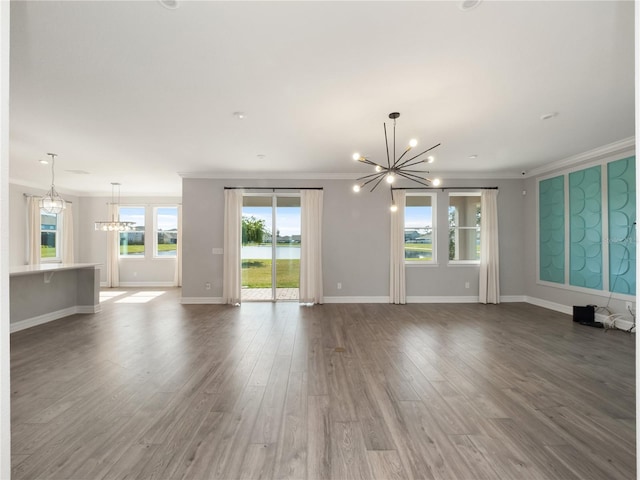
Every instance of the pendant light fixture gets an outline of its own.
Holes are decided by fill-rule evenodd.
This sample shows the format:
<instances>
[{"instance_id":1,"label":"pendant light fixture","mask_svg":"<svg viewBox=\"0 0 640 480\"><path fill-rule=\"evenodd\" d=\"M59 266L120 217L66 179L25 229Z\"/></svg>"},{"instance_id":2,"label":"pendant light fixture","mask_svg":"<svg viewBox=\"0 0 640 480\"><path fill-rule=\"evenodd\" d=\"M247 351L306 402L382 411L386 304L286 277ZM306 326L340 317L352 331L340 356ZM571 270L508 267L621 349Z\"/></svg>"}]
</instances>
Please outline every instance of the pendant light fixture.
<instances>
[{"instance_id":1,"label":"pendant light fixture","mask_svg":"<svg viewBox=\"0 0 640 480\"><path fill-rule=\"evenodd\" d=\"M51 157L51 186L48 192L40 198L39 203L40 209L51 214L60 214L66 207L66 202L58 193L55 188L55 172L54 174L55 157L58 155L54 153L47 153L47 155Z\"/></svg>"},{"instance_id":2,"label":"pendant light fixture","mask_svg":"<svg viewBox=\"0 0 640 480\"><path fill-rule=\"evenodd\" d=\"M428 171L414 169L420 164L425 163L430 164L434 162L435 158L433 155L421 158L420 157L434 149L440 145L439 143L405 160L402 159L419 143L414 139L410 140L409 144L400 156L396 159L396 120L401 114L397 112L393 112L389 114L389 118L393 120L393 152L389 151L389 142L387 136L386 123L383 124L384 130L386 149L387 162L386 166L374 162L359 153L354 153L352 158L354 160L374 167L374 173L357 178L357 182L353 187L354 192L358 192L365 186L371 183L375 182L370 191L372 192L381 183L383 179L390 185L390 189L392 204L390 208L393 213L397 210L393 195L393 184L397 177L402 177L427 187L440 185L441 181L437 178L433 179L428 178L424 175L431 173Z\"/></svg>"},{"instance_id":3,"label":"pendant light fixture","mask_svg":"<svg viewBox=\"0 0 640 480\"><path fill-rule=\"evenodd\" d=\"M110 204L111 210L111 219L107 221L95 221L95 230L106 231L116 231L121 232L130 231L135 222L125 221L120 221L119 214L120 192L120 183L112 182L112 199ZM115 201L115 187L118 187L118 202Z\"/></svg>"}]
</instances>

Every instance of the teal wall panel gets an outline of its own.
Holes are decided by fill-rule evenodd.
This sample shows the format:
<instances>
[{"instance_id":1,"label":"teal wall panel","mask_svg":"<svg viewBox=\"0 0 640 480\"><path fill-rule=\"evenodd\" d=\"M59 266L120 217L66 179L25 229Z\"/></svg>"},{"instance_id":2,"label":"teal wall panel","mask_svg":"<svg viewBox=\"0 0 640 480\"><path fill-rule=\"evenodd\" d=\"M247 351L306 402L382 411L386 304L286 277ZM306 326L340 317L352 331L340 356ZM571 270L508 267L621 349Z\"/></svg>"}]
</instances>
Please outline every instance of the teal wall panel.
<instances>
[{"instance_id":1,"label":"teal wall panel","mask_svg":"<svg viewBox=\"0 0 640 480\"><path fill-rule=\"evenodd\" d=\"M609 290L613 292L635 295L636 289L636 234L635 227L636 215L635 156L623 159L607 164L608 210L609 225L608 229L609 243Z\"/></svg>"},{"instance_id":2,"label":"teal wall panel","mask_svg":"<svg viewBox=\"0 0 640 480\"><path fill-rule=\"evenodd\" d=\"M565 236L564 205L565 201L564 192L564 175L544 180L539 183L539 260L540 280L558 283L565 283Z\"/></svg>"},{"instance_id":3,"label":"teal wall panel","mask_svg":"<svg viewBox=\"0 0 640 480\"><path fill-rule=\"evenodd\" d=\"M603 286L602 260L602 201L601 178L601 166L596 166L575 172L569 174L569 221L570 233L569 256L569 281L570 285L602 290Z\"/></svg>"}]
</instances>

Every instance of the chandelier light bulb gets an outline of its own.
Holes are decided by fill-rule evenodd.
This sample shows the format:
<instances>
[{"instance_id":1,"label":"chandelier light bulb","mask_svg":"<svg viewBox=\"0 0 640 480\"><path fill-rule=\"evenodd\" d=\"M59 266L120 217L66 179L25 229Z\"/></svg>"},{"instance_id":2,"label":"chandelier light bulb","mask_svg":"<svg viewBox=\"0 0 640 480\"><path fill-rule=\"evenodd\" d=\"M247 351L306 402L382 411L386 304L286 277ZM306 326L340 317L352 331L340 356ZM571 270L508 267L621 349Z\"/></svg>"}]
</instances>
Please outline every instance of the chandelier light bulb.
<instances>
[{"instance_id":1,"label":"chandelier light bulb","mask_svg":"<svg viewBox=\"0 0 640 480\"><path fill-rule=\"evenodd\" d=\"M398 208L396 204L392 204L390 208L391 213L392 212L396 212Z\"/></svg>"},{"instance_id":2,"label":"chandelier light bulb","mask_svg":"<svg viewBox=\"0 0 640 480\"><path fill-rule=\"evenodd\" d=\"M441 184L441 180L439 178L435 178L432 183L435 186L439 186Z\"/></svg>"},{"instance_id":3,"label":"chandelier light bulb","mask_svg":"<svg viewBox=\"0 0 640 480\"><path fill-rule=\"evenodd\" d=\"M377 165L376 164L375 171L376 173L380 173L383 170L381 166Z\"/></svg>"},{"instance_id":4,"label":"chandelier light bulb","mask_svg":"<svg viewBox=\"0 0 640 480\"><path fill-rule=\"evenodd\" d=\"M435 157L433 156L428 156L427 159L427 163L433 163L435 161Z\"/></svg>"},{"instance_id":5,"label":"chandelier light bulb","mask_svg":"<svg viewBox=\"0 0 640 480\"><path fill-rule=\"evenodd\" d=\"M358 153L354 153L352 156L353 160L355 161L359 161L361 157L362 156Z\"/></svg>"},{"instance_id":6,"label":"chandelier light bulb","mask_svg":"<svg viewBox=\"0 0 640 480\"><path fill-rule=\"evenodd\" d=\"M392 184L395 180L395 175L393 173L389 173L386 178L386 182L390 184Z\"/></svg>"},{"instance_id":7,"label":"chandelier light bulb","mask_svg":"<svg viewBox=\"0 0 640 480\"><path fill-rule=\"evenodd\" d=\"M411 139L409 143L409 146L412 148L416 146L417 146L418 143L416 139Z\"/></svg>"},{"instance_id":8,"label":"chandelier light bulb","mask_svg":"<svg viewBox=\"0 0 640 480\"><path fill-rule=\"evenodd\" d=\"M359 186L361 185L355 184L353 187L353 191L357 193L360 192L361 187Z\"/></svg>"}]
</instances>

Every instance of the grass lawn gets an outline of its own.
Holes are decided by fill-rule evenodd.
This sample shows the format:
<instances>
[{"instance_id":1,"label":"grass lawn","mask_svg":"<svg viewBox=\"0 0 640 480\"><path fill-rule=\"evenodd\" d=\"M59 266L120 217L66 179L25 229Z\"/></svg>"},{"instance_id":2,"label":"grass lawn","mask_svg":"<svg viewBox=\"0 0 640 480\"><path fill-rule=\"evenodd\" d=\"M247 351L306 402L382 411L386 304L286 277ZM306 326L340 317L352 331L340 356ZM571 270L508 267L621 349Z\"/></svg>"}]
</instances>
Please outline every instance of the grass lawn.
<instances>
[{"instance_id":1,"label":"grass lawn","mask_svg":"<svg viewBox=\"0 0 640 480\"><path fill-rule=\"evenodd\" d=\"M120 255L135 255L140 256L144 255L145 245L120 245ZM158 244L158 251L161 252L176 251L178 245L174 244Z\"/></svg>"},{"instance_id":2,"label":"grass lawn","mask_svg":"<svg viewBox=\"0 0 640 480\"><path fill-rule=\"evenodd\" d=\"M271 288L272 284L271 274L272 270L272 260L268 259L246 259L242 261L242 286L250 288ZM299 259L277 259L276 264L277 288L299 288Z\"/></svg>"},{"instance_id":3,"label":"grass lawn","mask_svg":"<svg viewBox=\"0 0 640 480\"><path fill-rule=\"evenodd\" d=\"M55 247L41 246L41 258L55 258L56 255L56 251Z\"/></svg>"}]
</instances>

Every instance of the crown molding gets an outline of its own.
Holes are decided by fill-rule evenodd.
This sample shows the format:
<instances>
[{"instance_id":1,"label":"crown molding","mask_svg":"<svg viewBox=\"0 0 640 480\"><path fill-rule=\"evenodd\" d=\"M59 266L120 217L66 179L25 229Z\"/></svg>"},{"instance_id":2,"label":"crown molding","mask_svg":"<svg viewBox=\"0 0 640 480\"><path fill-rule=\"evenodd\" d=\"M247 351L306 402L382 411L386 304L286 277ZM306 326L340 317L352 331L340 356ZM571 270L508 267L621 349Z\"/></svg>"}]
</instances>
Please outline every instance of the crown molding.
<instances>
[{"instance_id":1,"label":"crown molding","mask_svg":"<svg viewBox=\"0 0 640 480\"><path fill-rule=\"evenodd\" d=\"M559 160L551 162L539 167L532 169L524 177L535 177L558 170L564 169L584 162L600 160L609 156L614 156L622 154L635 154L635 135L625 139L602 146L594 149Z\"/></svg>"},{"instance_id":2,"label":"crown molding","mask_svg":"<svg viewBox=\"0 0 640 480\"><path fill-rule=\"evenodd\" d=\"M259 172L178 172L179 177L190 179L268 179L273 180L290 179L311 180L318 179L320 180L335 179L339 180L344 179L352 180L361 175L354 173L317 173L312 172L308 173L302 172Z\"/></svg>"},{"instance_id":3,"label":"crown molding","mask_svg":"<svg viewBox=\"0 0 640 480\"><path fill-rule=\"evenodd\" d=\"M43 196L50 187L43 187L43 185L39 183L25 181L9 177L9 184L12 185L19 186L36 189L37 190L42 190L42 194ZM56 185L56 190L61 194L69 195L78 197L87 196L81 192L74 190L72 190Z\"/></svg>"}]
</instances>

